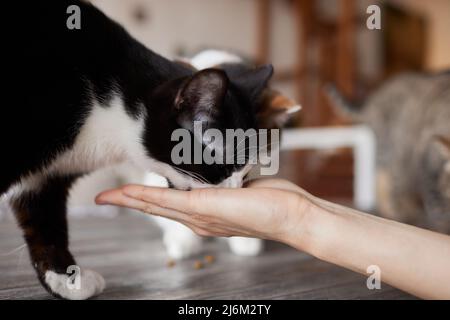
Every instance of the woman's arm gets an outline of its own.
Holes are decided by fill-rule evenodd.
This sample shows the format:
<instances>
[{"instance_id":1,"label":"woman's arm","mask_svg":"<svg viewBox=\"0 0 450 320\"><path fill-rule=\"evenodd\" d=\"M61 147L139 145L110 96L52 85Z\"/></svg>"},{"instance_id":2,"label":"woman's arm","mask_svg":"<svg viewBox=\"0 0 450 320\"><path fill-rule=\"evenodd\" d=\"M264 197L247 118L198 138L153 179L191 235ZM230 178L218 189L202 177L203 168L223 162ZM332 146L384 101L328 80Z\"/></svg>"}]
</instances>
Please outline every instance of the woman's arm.
<instances>
[{"instance_id":1,"label":"woman's arm","mask_svg":"<svg viewBox=\"0 0 450 320\"><path fill-rule=\"evenodd\" d=\"M309 225L310 241L309 252L318 258L364 274L370 265L375 265L379 267L382 281L419 297L430 299L450 299L450 237L423 229L374 216L337 205L315 198L311 198L314 205L309 215L310 221ZM293 238L292 246L299 248L297 240L291 235L287 238Z\"/></svg>"},{"instance_id":2,"label":"woman's arm","mask_svg":"<svg viewBox=\"0 0 450 320\"><path fill-rule=\"evenodd\" d=\"M377 217L322 200L311 195L292 183L282 180L271 179L253 182L247 189L202 189L186 191L138 186L127 186L100 194L97 198L98 204L112 204L129 207L178 221L186 225L198 234L205 236L243 236L263 238L283 242L331 263L365 274L368 266L375 265L380 268L382 281L417 296L424 298L450 299L450 237L422 229Z\"/></svg>"}]
</instances>

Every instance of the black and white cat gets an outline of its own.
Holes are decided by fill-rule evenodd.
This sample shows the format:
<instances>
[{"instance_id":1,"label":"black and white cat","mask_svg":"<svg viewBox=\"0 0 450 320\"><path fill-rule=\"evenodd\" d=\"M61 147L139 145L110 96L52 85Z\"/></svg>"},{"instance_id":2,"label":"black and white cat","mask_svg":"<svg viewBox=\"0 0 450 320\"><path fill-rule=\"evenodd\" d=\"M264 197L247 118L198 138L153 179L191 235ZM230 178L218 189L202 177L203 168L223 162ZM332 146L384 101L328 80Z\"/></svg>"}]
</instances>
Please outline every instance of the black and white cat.
<instances>
[{"instance_id":1,"label":"black and white cat","mask_svg":"<svg viewBox=\"0 0 450 320\"><path fill-rule=\"evenodd\" d=\"M192 129L192 122L199 119L209 128L223 129L228 128L260 128L264 123L259 117L261 96L273 71L271 66L265 66L239 74L218 69L193 70L181 64L172 62L147 49L133 38L119 25L112 21L93 6L80 1L55 0L51 1L34 1L21 8L21 4L9 4L10 15L20 15L20 22L15 24L14 33L3 38L7 58L2 59L3 75L7 82L4 86L0 131L2 139L2 165L0 169L0 195L9 192L12 206L27 243L32 263L43 286L53 295L69 299L85 299L100 293L105 285L103 278L94 271L82 268L80 289L67 287L67 267L77 264L68 249L68 234L66 218L66 201L71 184L80 176L102 167L128 160L141 169L154 172L166 178L176 188L187 189L212 185L239 186L247 166L243 164L182 165L174 166L171 160L171 151L176 142L171 141L171 133L178 128ZM81 29L67 29L67 6L76 4L81 10ZM193 175L203 177L198 180Z\"/></svg>"},{"instance_id":2,"label":"black and white cat","mask_svg":"<svg viewBox=\"0 0 450 320\"><path fill-rule=\"evenodd\" d=\"M148 216L162 229L163 235L163 243L170 258L177 260L190 257L201 252L203 248L203 238L197 235L184 225L171 220L160 217L152 216ZM262 98L259 102L259 111L263 110L270 111L270 115L265 116L264 127L282 127L292 114L300 110L300 106L295 102L269 87L263 88ZM209 49L200 52L189 58L182 58L183 62L198 70L213 68L218 68L230 72L230 69L241 69L243 73L249 66L245 59L238 55L228 51L213 49ZM256 238L236 237L229 237L226 240L230 249L234 254L242 256L255 256L262 252L264 241ZM168 187L168 183L166 179L154 173L146 173L142 183L149 185L163 187ZM243 175L247 170L237 171L230 183L239 186L243 183ZM125 176L130 173L129 167L124 175Z\"/></svg>"}]
</instances>

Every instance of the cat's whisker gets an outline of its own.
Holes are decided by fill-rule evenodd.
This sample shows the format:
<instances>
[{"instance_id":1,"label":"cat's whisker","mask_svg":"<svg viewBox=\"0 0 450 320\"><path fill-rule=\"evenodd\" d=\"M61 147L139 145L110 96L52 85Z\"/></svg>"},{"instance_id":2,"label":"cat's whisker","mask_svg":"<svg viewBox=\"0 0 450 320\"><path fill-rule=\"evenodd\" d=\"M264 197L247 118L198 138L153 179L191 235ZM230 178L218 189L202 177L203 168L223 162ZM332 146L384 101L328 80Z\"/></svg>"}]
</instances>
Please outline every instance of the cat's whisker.
<instances>
[{"instance_id":1,"label":"cat's whisker","mask_svg":"<svg viewBox=\"0 0 450 320\"><path fill-rule=\"evenodd\" d=\"M197 181L201 182L205 182L204 179L201 178L197 176L190 172L182 171L178 171L183 174L184 174Z\"/></svg>"},{"instance_id":2,"label":"cat's whisker","mask_svg":"<svg viewBox=\"0 0 450 320\"><path fill-rule=\"evenodd\" d=\"M210 183L209 180L206 179L206 178L199 174L194 172L191 172L187 171L188 173L194 177L195 177L201 181L205 183Z\"/></svg>"},{"instance_id":3,"label":"cat's whisker","mask_svg":"<svg viewBox=\"0 0 450 320\"><path fill-rule=\"evenodd\" d=\"M239 142L238 143L235 148L236 150L237 148L240 144L244 142L248 139L257 135L259 134L257 132L251 135L247 136Z\"/></svg>"},{"instance_id":4,"label":"cat's whisker","mask_svg":"<svg viewBox=\"0 0 450 320\"><path fill-rule=\"evenodd\" d=\"M205 177L204 177L197 173L183 169L177 167L173 167L180 172L185 174L194 179L203 183L211 184L210 183Z\"/></svg>"}]
</instances>

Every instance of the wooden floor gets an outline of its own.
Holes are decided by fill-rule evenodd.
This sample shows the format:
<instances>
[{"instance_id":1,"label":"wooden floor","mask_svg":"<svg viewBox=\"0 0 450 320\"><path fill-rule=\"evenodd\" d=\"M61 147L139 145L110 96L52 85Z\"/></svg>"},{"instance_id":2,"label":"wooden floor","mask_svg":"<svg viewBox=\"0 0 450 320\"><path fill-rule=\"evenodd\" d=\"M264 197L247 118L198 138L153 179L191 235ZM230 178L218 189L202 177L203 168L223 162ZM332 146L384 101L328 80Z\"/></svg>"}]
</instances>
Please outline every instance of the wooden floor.
<instances>
[{"instance_id":1,"label":"wooden floor","mask_svg":"<svg viewBox=\"0 0 450 320\"><path fill-rule=\"evenodd\" d=\"M75 219L71 221L71 247L79 265L99 271L105 278L107 286L103 294L96 299L412 299L409 295L383 284L381 290L367 290L365 277L321 261L279 244L269 243L266 251L262 256L251 258L243 258L232 255L223 241L211 241L207 243L205 254L216 255L216 261L198 270L193 267L197 258L202 260L203 256L180 262L172 267L167 267L167 258L162 246L160 233L145 217L129 214L114 219L96 218ZM11 252L22 245L23 241L14 222L0 222L0 299L53 299L39 284L30 265L26 248Z\"/></svg>"}]
</instances>

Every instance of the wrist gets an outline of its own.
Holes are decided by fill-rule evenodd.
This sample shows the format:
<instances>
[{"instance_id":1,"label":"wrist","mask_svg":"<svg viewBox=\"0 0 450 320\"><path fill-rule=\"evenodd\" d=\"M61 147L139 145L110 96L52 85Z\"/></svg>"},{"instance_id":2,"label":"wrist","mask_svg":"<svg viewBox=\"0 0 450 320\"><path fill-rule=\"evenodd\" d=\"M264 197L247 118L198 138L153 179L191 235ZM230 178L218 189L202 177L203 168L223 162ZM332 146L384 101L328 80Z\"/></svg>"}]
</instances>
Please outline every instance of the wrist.
<instances>
[{"instance_id":1,"label":"wrist","mask_svg":"<svg viewBox=\"0 0 450 320\"><path fill-rule=\"evenodd\" d=\"M296 203L289 212L289 222L282 241L286 244L319 258L321 258L329 248L333 241L332 239L336 228L338 218L335 213L323 206L321 200L307 193L294 195L297 197Z\"/></svg>"}]
</instances>

